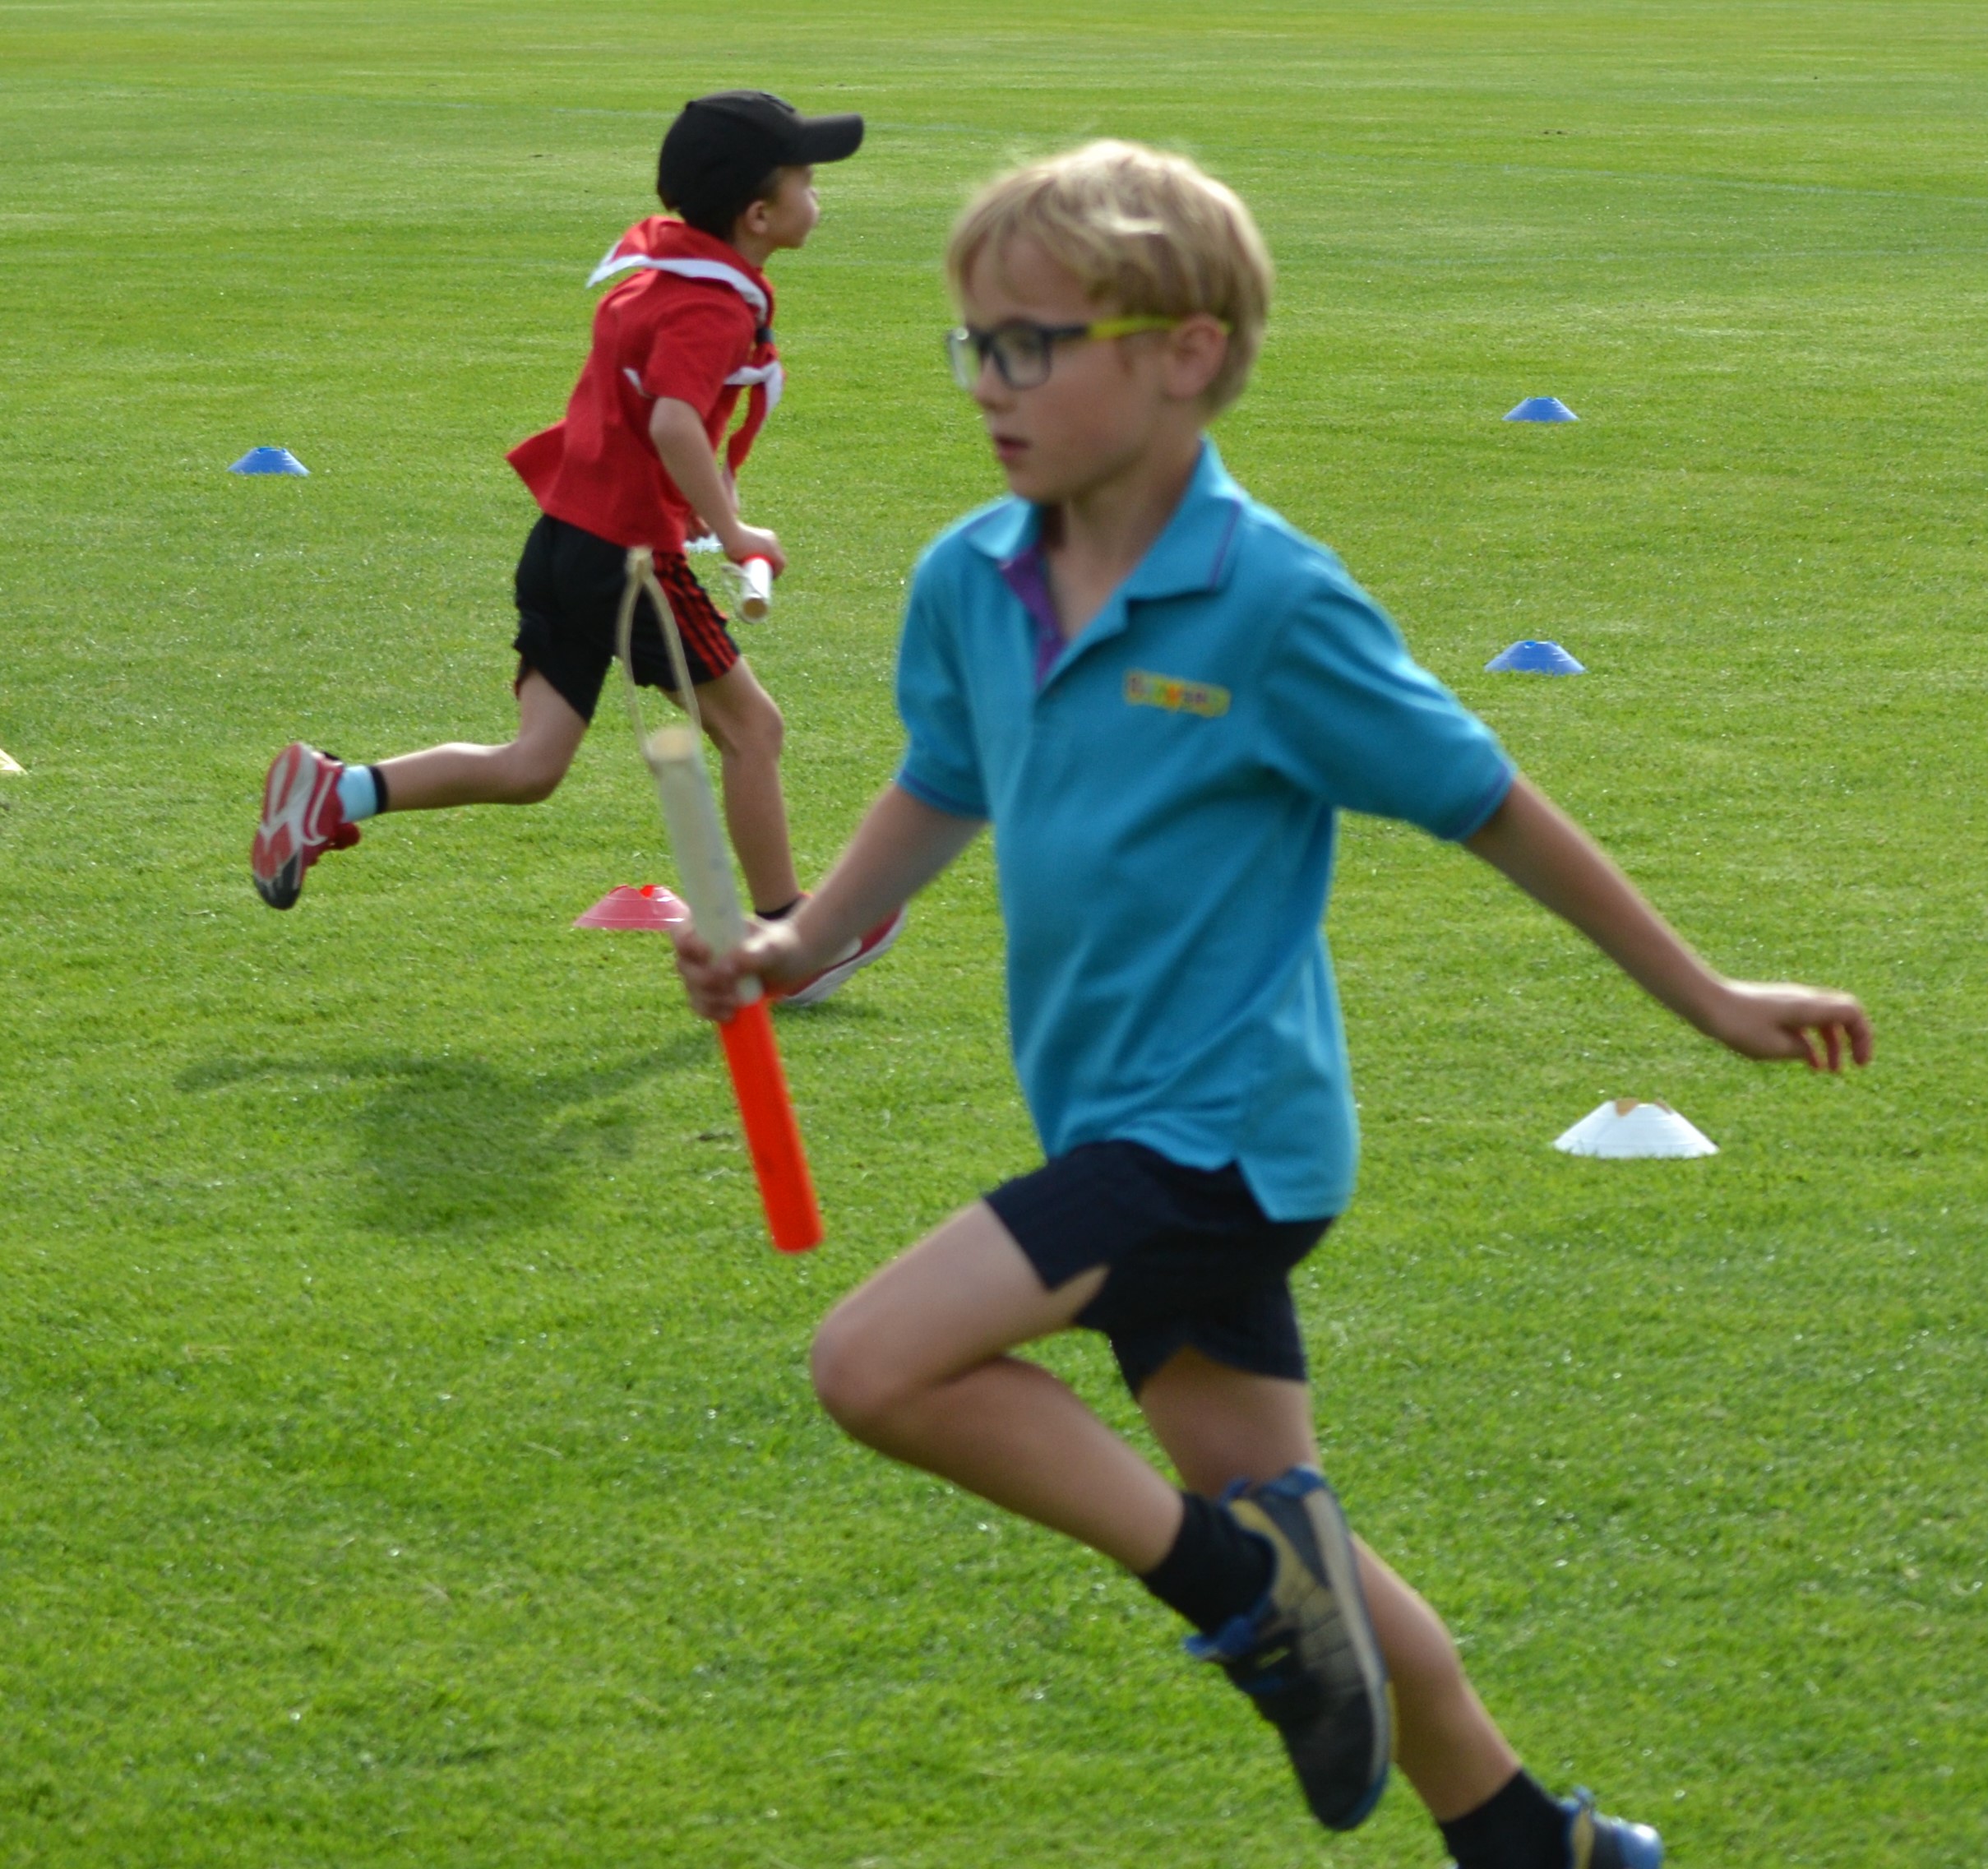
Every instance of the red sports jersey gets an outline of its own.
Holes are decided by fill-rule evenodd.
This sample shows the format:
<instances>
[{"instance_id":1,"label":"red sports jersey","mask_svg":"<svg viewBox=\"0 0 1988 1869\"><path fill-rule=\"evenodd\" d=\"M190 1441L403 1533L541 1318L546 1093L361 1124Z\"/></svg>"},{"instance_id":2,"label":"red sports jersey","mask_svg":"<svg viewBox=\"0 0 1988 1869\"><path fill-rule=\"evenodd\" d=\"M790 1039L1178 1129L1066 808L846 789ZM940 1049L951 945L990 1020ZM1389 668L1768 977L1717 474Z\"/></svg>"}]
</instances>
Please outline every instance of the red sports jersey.
<instances>
[{"instance_id":1,"label":"red sports jersey","mask_svg":"<svg viewBox=\"0 0 1988 1869\"><path fill-rule=\"evenodd\" d=\"M625 547L642 545L677 553L700 521L663 467L648 430L651 411L659 398L682 400L699 412L715 451L733 416L741 389L750 390L747 417L725 450L735 472L782 391L783 373L772 340L773 294L766 279L733 247L673 219L652 215L624 234L589 279L589 285L625 271L633 275L609 291L595 311L591 349L562 421L517 445L506 456L546 513Z\"/></svg>"}]
</instances>

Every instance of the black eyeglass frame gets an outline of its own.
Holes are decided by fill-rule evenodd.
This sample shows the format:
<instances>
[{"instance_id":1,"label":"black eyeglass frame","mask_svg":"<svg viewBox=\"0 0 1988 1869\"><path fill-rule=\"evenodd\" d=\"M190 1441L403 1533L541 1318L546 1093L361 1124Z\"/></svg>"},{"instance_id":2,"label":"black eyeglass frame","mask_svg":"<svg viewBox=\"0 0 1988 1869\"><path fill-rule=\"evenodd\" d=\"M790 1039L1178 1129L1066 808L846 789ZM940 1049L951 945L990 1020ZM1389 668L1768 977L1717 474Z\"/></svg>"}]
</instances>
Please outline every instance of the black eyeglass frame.
<instances>
[{"instance_id":1,"label":"black eyeglass frame","mask_svg":"<svg viewBox=\"0 0 1988 1869\"><path fill-rule=\"evenodd\" d=\"M1011 391L1039 387L1050 376L1056 341L1112 338L1178 327L1184 319L1156 315L1121 316L1084 324L1049 326L1027 320L1007 320L986 329L961 324L945 333L944 341L954 380L961 389L970 391L991 357L1001 379ZM1033 363L1021 366L1024 380L1017 380L1017 360L1004 347L1004 339L1024 333L1039 345L1040 373Z\"/></svg>"}]
</instances>

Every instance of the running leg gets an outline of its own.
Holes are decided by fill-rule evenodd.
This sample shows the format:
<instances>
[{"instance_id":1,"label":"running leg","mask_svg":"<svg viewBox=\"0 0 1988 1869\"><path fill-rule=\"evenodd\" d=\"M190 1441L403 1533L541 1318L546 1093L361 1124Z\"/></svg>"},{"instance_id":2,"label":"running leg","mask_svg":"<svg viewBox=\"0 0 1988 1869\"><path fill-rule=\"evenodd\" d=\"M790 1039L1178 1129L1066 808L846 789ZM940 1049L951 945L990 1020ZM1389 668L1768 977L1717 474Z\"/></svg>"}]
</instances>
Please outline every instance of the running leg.
<instances>
[{"instance_id":1,"label":"running leg","mask_svg":"<svg viewBox=\"0 0 1988 1869\"><path fill-rule=\"evenodd\" d=\"M1046 1292L1028 1259L990 1207L976 1203L844 1299L823 1324L812 1349L815 1386L830 1414L854 1437L894 1458L941 1475L1001 1506L1083 1542L1137 1573L1149 1571L1163 1558L1181 1524L1181 1503L1174 1487L1048 1371L1006 1353L1011 1348L1066 1328L1104 1281L1101 1267Z\"/></svg>"},{"instance_id":2,"label":"running leg","mask_svg":"<svg viewBox=\"0 0 1988 1869\"><path fill-rule=\"evenodd\" d=\"M1470 1685L1454 1642L1431 1608L1363 1543L1357 1541L1362 1590L1395 1693L1396 1760L1439 1823L1482 1805L1519 1771L1520 1763ZM1307 1385L1235 1371L1187 1349L1177 1354L1148 1381L1138 1398L1142 1410L1189 1489L1214 1497L1236 1479L1264 1482L1296 1465L1319 1466Z\"/></svg>"},{"instance_id":3,"label":"running leg","mask_svg":"<svg viewBox=\"0 0 1988 1869\"><path fill-rule=\"evenodd\" d=\"M697 686L696 698L705 731L719 752L724 805L729 837L747 879L753 908L761 913L789 908L801 894L791 851L779 764L784 743L784 721L779 710L742 658L715 680Z\"/></svg>"},{"instance_id":4,"label":"running leg","mask_svg":"<svg viewBox=\"0 0 1988 1869\"><path fill-rule=\"evenodd\" d=\"M379 770L386 785L387 810L419 810L471 803L529 804L547 798L563 780L589 723L536 668L525 673L518 689L519 730L512 742L496 746L459 743L444 744L380 763Z\"/></svg>"}]
</instances>

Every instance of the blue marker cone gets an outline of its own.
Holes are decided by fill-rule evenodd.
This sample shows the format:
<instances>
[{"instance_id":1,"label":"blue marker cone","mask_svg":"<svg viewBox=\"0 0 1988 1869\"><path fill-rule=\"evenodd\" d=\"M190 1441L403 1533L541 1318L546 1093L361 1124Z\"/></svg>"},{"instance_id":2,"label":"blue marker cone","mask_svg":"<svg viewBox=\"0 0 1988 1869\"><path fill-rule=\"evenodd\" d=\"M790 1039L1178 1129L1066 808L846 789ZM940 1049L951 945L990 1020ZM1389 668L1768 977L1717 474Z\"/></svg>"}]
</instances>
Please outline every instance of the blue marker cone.
<instances>
[{"instance_id":1,"label":"blue marker cone","mask_svg":"<svg viewBox=\"0 0 1988 1869\"><path fill-rule=\"evenodd\" d=\"M1586 672L1583 666L1558 644L1549 641L1527 639L1514 643L1486 664L1486 672L1514 672L1557 675L1572 675Z\"/></svg>"},{"instance_id":2,"label":"blue marker cone","mask_svg":"<svg viewBox=\"0 0 1988 1869\"><path fill-rule=\"evenodd\" d=\"M1574 412L1556 396L1527 397L1505 415L1502 419L1515 422L1567 423L1579 420Z\"/></svg>"},{"instance_id":3,"label":"blue marker cone","mask_svg":"<svg viewBox=\"0 0 1988 1869\"><path fill-rule=\"evenodd\" d=\"M307 476L309 470L288 448L265 446L253 448L229 466L229 471L244 475L273 474Z\"/></svg>"}]
</instances>

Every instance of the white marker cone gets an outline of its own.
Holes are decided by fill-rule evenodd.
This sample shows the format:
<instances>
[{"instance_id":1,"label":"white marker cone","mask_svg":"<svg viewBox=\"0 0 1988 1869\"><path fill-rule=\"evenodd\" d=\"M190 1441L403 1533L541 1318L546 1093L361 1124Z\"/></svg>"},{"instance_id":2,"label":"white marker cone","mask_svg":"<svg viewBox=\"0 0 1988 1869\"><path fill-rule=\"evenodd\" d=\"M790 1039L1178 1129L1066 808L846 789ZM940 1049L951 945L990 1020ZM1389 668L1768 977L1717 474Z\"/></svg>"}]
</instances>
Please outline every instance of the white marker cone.
<instances>
[{"instance_id":1,"label":"white marker cone","mask_svg":"<svg viewBox=\"0 0 1988 1869\"><path fill-rule=\"evenodd\" d=\"M1620 1099L1607 1102L1556 1139L1554 1147L1573 1155L1611 1159L1704 1157L1718 1153L1718 1146L1677 1112L1662 1102Z\"/></svg>"}]
</instances>

